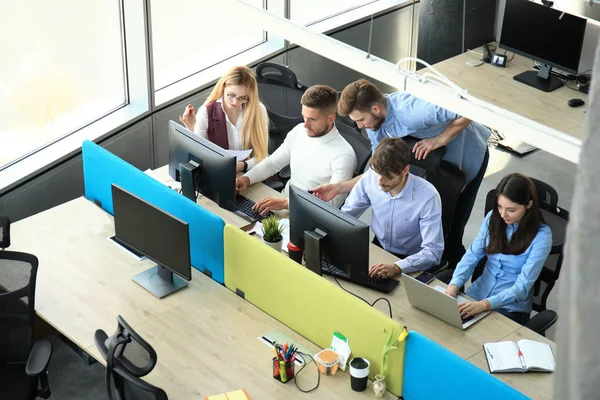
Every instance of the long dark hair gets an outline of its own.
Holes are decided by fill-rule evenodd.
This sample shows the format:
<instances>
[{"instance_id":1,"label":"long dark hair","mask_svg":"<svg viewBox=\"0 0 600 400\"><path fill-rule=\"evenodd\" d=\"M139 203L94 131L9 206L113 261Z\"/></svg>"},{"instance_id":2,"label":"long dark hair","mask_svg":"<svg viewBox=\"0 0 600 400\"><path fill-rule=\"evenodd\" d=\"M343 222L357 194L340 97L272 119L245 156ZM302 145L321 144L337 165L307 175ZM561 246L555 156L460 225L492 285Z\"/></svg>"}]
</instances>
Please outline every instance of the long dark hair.
<instances>
[{"instance_id":1,"label":"long dark hair","mask_svg":"<svg viewBox=\"0 0 600 400\"><path fill-rule=\"evenodd\" d=\"M522 254L529 246L537 234L540 227L544 220L540 210L537 192L535 185L527 176L517 173L513 173L504 177L496 188L496 194L489 226L489 242L485 249L486 254L502 253L515 255ZM519 223L517 230L513 234L510 241L508 241L506 231L506 223L502 218L498 210L498 198L501 194L513 202L522 205L527 206L531 200L532 205L525 213Z\"/></svg>"}]
</instances>

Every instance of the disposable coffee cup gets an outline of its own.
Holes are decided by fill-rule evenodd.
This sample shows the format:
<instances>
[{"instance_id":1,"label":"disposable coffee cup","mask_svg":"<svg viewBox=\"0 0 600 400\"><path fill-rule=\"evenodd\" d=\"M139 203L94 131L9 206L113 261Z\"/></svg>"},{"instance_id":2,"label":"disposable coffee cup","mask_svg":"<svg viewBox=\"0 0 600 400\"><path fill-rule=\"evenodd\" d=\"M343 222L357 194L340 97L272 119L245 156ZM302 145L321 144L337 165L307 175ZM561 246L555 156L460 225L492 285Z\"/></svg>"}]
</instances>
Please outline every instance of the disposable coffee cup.
<instances>
[{"instance_id":1,"label":"disposable coffee cup","mask_svg":"<svg viewBox=\"0 0 600 400\"><path fill-rule=\"evenodd\" d=\"M351 379L351 387L353 391L361 392L365 390L367 386L368 381L369 371L370 364L368 360L364 358L357 357L351 360L349 364L350 373Z\"/></svg>"},{"instance_id":2,"label":"disposable coffee cup","mask_svg":"<svg viewBox=\"0 0 600 400\"><path fill-rule=\"evenodd\" d=\"M299 248L290 242L288 242L288 252L289 258L290 258L300 264L302 264L303 250Z\"/></svg>"}]
</instances>

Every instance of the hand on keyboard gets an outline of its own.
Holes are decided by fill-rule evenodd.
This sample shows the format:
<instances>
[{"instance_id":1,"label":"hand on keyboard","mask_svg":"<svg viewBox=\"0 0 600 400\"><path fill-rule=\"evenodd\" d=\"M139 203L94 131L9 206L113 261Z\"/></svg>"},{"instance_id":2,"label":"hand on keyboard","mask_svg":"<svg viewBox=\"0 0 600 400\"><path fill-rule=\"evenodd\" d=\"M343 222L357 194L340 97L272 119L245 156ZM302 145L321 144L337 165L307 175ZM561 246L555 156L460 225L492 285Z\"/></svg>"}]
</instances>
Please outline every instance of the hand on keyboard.
<instances>
[{"instance_id":1,"label":"hand on keyboard","mask_svg":"<svg viewBox=\"0 0 600 400\"><path fill-rule=\"evenodd\" d=\"M288 200L285 198L278 198L266 197L256 203L252 209L262 215L263 214L271 211L278 210L283 210L288 208Z\"/></svg>"}]
</instances>

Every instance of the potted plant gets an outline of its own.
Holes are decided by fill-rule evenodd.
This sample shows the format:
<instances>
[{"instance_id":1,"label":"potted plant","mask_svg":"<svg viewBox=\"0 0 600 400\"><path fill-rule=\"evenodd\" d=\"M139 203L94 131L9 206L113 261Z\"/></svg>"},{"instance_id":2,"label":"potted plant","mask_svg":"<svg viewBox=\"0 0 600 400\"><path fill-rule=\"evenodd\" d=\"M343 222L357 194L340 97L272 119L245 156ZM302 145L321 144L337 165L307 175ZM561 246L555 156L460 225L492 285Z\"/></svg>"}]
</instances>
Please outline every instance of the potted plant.
<instances>
[{"instance_id":1,"label":"potted plant","mask_svg":"<svg viewBox=\"0 0 600 400\"><path fill-rule=\"evenodd\" d=\"M272 248L278 251L281 251L281 244L283 239L282 232L284 228L280 227L279 220L276 216L272 216L265 218L262 222L263 238L263 242Z\"/></svg>"}]
</instances>

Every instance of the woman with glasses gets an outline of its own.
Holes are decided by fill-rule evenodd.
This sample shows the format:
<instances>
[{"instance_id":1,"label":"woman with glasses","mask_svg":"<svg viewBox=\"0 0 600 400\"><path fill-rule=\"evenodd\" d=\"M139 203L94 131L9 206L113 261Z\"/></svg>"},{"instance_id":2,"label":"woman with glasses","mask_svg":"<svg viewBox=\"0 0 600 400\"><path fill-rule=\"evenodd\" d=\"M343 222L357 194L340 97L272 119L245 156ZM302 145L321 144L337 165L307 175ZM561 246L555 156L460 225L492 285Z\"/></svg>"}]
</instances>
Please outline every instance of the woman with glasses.
<instances>
[{"instance_id":1,"label":"woman with glasses","mask_svg":"<svg viewBox=\"0 0 600 400\"><path fill-rule=\"evenodd\" d=\"M237 163L237 172L245 172L261 161L267 156L268 148L268 117L266 109L259 100L256 80L253 71L245 66L237 66L230 69L226 74L222 76L205 102L197 111L190 103L186 108L184 113L179 119L187 128L225 149L238 150L252 150L250 157L244 161Z\"/></svg>"},{"instance_id":2,"label":"woman with glasses","mask_svg":"<svg viewBox=\"0 0 600 400\"><path fill-rule=\"evenodd\" d=\"M467 289L466 294L477 301L463 303L458 306L463 319L473 316L487 310L493 309L521 324L525 324L529 319L532 308L534 285L541 272L552 245L552 235L549 226L545 224L540 208L535 184L526 176L516 173L512 173L503 178L497 187L494 208L487 214L476 238L458 264L445 293L454 297L458 296L459 288L464 285L471 276L478 262L487 255L487 261L482 275Z\"/></svg>"}]
</instances>

